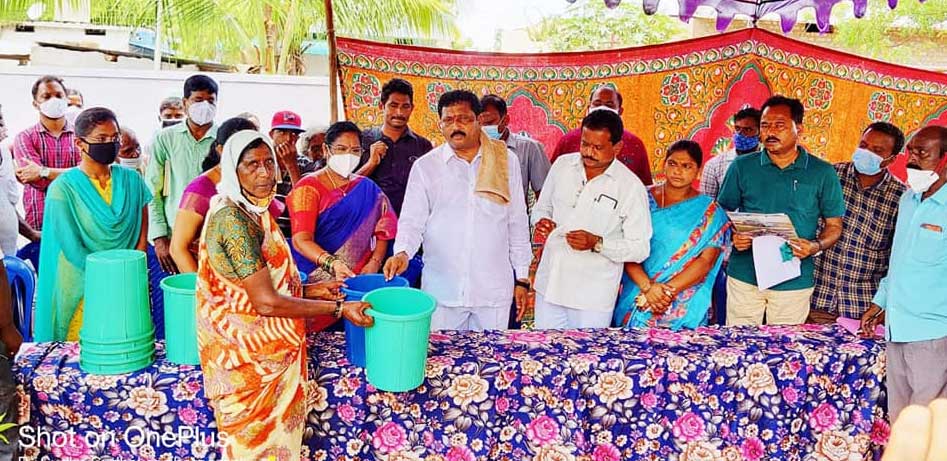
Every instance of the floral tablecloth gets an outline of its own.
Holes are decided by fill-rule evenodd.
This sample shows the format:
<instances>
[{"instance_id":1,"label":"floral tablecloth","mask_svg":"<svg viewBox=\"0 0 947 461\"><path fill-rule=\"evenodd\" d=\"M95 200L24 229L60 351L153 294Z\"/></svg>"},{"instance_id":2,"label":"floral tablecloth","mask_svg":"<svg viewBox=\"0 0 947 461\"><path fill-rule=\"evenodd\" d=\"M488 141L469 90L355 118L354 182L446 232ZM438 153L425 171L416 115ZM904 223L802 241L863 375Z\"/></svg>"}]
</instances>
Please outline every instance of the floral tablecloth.
<instances>
[{"instance_id":1,"label":"floral tablecloth","mask_svg":"<svg viewBox=\"0 0 947 461\"><path fill-rule=\"evenodd\" d=\"M344 336L338 332L311 336L308 393L309 414L303 450L303 460L461 461L532 460L540 461L709 460L855 461L878 456L879 446L888 440L884 385L885 359L883 343L858 339L835 326L804 325L799 327L709 328L676 333L665 330L580 330L556 332L448 332L432 334L426 381L417 391L398 394L379 392L366 382L364 370L349 365L344 356ZM165 460L220 459L214 444L226 441L216 433L211 410L204 398L200 368L167 364L160 343L157 363L139 372L116 376L93 376L78 369L79 348L75 343L28 344L17 356L18 378L24 385L29 413L19 433L28 459L120 459Z\"/></svg>"}]
</instances>

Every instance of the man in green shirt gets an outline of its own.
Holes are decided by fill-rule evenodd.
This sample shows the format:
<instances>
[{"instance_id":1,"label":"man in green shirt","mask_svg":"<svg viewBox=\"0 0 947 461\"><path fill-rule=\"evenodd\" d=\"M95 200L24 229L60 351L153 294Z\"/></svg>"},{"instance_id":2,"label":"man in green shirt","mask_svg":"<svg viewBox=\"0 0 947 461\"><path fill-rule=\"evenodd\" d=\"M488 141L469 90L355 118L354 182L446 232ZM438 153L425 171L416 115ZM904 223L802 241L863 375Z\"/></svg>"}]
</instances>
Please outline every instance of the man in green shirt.
<instances>
[{"instance_id":1,"label":"man in green shirt","mask_svg":"<svg viewBox=\"0 0 947 461\"><path fill-rule=\"evenodd\" d=\"M752 236L736 233L733 237L733 251L727 271L728 281L727 325L761 325L765 316L768 324L803 324L808 315L814 284L813 279L814 263L811 257L834 245L841 235L845 204L842 189L837 174L831 164L811 154L798 144L805 110L800 101L775 95L763 105L760 129L764 150L738 157L729 168L718 197L719 204L727 210L754 213L785 213L790 217L799 238L789 241L794 255L802 260L801 276L762 291L758 288L752 250ZM821 234L817 235L820 219L825 223Z\"/></svg>"},{"instance_id":2,"label":"man in green shirt","mask_svg":"<svg viewBox=\"0 0 947 461\"><path fill-rule=\"evenodd\" d=\"M170 253L169 244L174 221L183 192L189 183L201 173L201 164L216 136L216 127L213 123L216 113L217 83L206 75L193 75L184 82L184 107L187 114L186 122L164 128L156 135L153 148L153 157L148 165L145 177L154 197L150 205L148 239L153 242L155 256L163 271L170 274L178 273Z\"/></svg>"}]
</instances>

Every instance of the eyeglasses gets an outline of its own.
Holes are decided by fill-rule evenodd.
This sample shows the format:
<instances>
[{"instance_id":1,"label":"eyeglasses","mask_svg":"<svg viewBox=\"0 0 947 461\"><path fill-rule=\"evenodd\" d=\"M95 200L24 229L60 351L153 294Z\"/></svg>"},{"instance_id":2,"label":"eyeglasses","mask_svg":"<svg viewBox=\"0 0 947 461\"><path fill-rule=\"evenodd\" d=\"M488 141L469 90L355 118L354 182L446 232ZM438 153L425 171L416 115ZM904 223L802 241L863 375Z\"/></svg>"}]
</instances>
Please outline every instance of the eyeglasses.
<instances>
[{"instance_id":1,"label":"eyeglasses","mask_svg":"<svg viewBox=\"0 0 947 461\"><path fill-rule=\"evenodd\" d=\"M476 120L476 116L466 115L455 116L457 117L451 116L445 117L440 120L443 125L452 125L456 123L465 124L471 124Z\"/></svg>"},{"instance_id":2,"label":"eyeglasses","mask_svg":"<svg viewBox=\"0 0 947 461\"><path fill-rule=\"evenodd\" d=\"M332 153L341 155L345 154L356 155L361 156L364 150L360 147L351 147L347 148L344 146L335 146L329 145L329 148Z\"/></svg>"},{"instance_id":3,"label":"eyeglasses","mask_svg":"<svg viewBox=\"0 0 947 461\"><path fill-rule=\"evenodd\" d=\"M121 143L120 136L116 136L111 138L106 137L92 138L79 138L88 144L94 144L117 143Z\"/></svg>"}]
</instances>

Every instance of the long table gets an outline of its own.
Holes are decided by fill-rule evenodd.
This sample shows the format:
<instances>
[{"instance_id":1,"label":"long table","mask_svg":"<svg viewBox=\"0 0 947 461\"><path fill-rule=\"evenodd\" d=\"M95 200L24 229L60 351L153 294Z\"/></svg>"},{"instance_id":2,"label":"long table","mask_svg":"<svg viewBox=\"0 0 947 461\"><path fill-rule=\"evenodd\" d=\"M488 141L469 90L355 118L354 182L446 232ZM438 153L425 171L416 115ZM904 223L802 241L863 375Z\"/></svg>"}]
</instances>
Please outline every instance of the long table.
<instances>
[{"instance_id":1,"label":"long table","mask_svg":"<svg viewBox=\"0 0 947 461\"><path fill-rule=\"evenodd\" d=\"M884 380L884 343L858 339L836 326L803 325L794 327L708 328L674 333L663 329L475 332L432 333L426 380L416 391L396 394L380 392L367 382L364 370L346 362L342 333L321 333L309 337L308 417L303 448L303 460L468 461L509 461L730 460L837 461L877 457L888 436ZM25 420L20 432L27 459L220 460L213 413L204 396L200 367L168 364L160 342L156 363L140 372L114 376L90 375L79 370L79 346L75 343L26 344L16 358L18 381L23 385Z\"/></svg>"}]
</instances>

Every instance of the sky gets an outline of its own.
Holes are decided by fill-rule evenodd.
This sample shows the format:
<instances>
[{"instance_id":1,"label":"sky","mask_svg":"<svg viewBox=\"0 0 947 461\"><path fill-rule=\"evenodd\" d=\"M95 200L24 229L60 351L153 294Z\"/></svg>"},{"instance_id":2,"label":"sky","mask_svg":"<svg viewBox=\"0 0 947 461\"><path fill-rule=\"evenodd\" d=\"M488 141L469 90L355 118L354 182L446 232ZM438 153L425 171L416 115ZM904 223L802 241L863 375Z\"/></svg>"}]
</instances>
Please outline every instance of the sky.
<instances>
[{"instance_id":1,"label":"sky","mask_svg":"<svg viewBox=\"0 0 947 461\"><path fill-rule=\"evenodd\" d=\"M473 41L473 47L478 50L493 50L496 31L522 28L540 22L543 18L560 15L568 9L572 4L565 0L462 0L458 19L458 25L464 37L469 38ZM676 14L678 10L677 1L663 0L659 5L659 14ZM578 0L578 2L593 1L599 2L603 0ZM635 2L640 6L641 0ZM632 2L635 0L624 0Z\"/></svg>"},{"instance_id":2,"label":"sky","mask_svg":"<svg viewBox=\"0 0 947 461\"><path fill-rule=\"evenodd\" d=\"M465 0L461 3L461 7L458 17L458 25L463 36L472 39L474 48L481 50L488 50L493 48L496 30L521 28L537 23L546 17L558 15L565 11L570 5L566 0Z\"/></svg>"}]
</instances>

